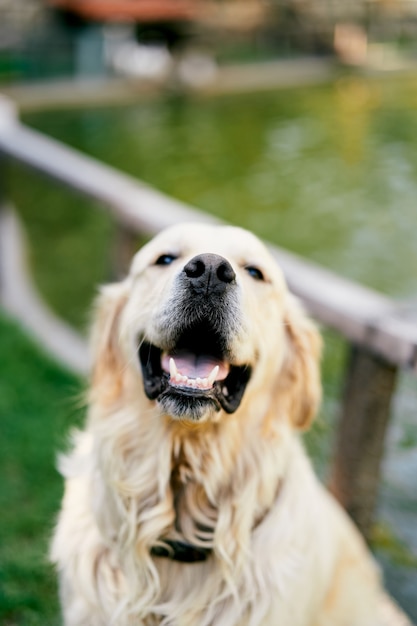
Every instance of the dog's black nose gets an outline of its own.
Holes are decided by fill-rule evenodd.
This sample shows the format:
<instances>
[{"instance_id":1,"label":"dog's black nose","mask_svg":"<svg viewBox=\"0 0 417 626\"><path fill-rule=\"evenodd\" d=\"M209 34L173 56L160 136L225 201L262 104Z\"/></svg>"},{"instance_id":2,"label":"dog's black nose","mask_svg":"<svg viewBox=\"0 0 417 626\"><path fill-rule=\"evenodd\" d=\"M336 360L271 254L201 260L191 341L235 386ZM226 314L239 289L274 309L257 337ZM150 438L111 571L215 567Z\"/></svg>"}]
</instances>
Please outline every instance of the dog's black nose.
<instances>
[{"instance_id":1,"label":"dog's black nose","mask_svg":"<svg viewBox=\"0 0 417 626\"><path fill-rule=\"evenodd\" d=\"M228 285L234 282L236 277L234 270L228 261L223 256L209 253L205 253L194 257L185 265L183 270L193 289L196 293L208 293L211 291L217 293L221 293L226 289Z\"/></svg>"}]
</instances>

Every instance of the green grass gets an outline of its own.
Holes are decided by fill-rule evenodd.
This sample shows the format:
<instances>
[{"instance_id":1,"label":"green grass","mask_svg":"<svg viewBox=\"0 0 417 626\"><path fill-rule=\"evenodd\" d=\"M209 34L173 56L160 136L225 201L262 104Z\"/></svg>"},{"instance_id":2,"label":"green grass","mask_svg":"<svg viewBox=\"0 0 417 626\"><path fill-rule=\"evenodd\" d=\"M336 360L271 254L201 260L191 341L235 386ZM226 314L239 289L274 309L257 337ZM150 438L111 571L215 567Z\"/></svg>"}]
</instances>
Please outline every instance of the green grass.
<instances>
[{"instance_id":1,"label":"green grass","mask_svg":"<svg viewBox=\"0 0 417 626\"><path fill-rule=\"evenodd\" d=\"M55 574L47 559L48 543L62 492L61 480L55 468L56 451L64 445L64 433L75 423L79 421L81 412L79 408L82 385L80 381L48 359L37 346L30 342L16 325L0 314L0 419L1 427L0 450L0 511L0 623L9 626L51 626L60 623Z\"/></svg>"}]
</instances>

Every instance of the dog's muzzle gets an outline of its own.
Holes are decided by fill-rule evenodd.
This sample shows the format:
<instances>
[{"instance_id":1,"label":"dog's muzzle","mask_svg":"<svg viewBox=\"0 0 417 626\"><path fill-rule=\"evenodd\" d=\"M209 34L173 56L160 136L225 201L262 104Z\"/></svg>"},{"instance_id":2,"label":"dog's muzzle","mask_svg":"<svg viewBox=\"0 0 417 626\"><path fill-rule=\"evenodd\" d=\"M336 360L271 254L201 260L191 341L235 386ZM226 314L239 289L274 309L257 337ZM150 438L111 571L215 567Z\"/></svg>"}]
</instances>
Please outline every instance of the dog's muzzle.
<instances>
[{"instance_id":1,"label":"dog's muzzle","mask_svg":"<svg viewBox=\"0 0 417 626\"><path fill-rule=\"evenodd\" d=\"M232 343L239 327L236 275L230 263L223 257L213 254L201 254L191 259L183 268L177 279L175 297L170 303L170 309L165 316L160 340L157 345L142 338L139 353L146 395L151 399L156 399L167 413L178 418L198 420L210 411L217 411L222 408L229 413L234 412L239 406L251 373L250 365L233 363Z\"/></svg>"}]
</instances>

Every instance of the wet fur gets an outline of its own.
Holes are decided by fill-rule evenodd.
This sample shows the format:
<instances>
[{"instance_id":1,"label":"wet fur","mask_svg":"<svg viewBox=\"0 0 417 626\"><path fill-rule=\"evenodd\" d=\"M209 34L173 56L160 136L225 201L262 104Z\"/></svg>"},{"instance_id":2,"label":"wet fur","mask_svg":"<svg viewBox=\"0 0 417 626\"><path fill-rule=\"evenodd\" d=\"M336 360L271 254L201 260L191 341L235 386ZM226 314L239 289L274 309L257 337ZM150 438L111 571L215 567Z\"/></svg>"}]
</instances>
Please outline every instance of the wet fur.
<instances>
[{"instance_id":1,"label":"wet fur","mask_svg":"<svg viewBox=\"0 0 417 626\"><path fill-rule=\"evenodd\" d=\"M60 460L60 468L66 479L65 493L50 552L58 570L64 623L68 626L143 625L208 626L377 626L376 603L380 592L378 574L364 544L348 518L317 481L297 434L311 424L320 399L319 367L320 339L316 329L287 290L280 270L258 240L242 229L185 225L166 231L146 246L134 259L130 274L123 282L105 287L98 300L92 337L93 363L88 415L85 429L75 434L71 452ZM250 362L254 371L238 410L230 415L207 408L199 421L174 419L155 402L145 398L137 358L137 338L145 335L153 342L182 310L175 309L175 281L184 263L195 254L208 251L223 255L235 268L238 285L238 325L230 324L230 355L239 363ZM211 547L212 553L206 562L187 564L150 556L150 549L163 536ZM179 259L169 268L154 268L156 257L167 252L179 253ZM244 268L249 263L261 267L268 280L255 282Z\"/></svg>"}]
</instances>

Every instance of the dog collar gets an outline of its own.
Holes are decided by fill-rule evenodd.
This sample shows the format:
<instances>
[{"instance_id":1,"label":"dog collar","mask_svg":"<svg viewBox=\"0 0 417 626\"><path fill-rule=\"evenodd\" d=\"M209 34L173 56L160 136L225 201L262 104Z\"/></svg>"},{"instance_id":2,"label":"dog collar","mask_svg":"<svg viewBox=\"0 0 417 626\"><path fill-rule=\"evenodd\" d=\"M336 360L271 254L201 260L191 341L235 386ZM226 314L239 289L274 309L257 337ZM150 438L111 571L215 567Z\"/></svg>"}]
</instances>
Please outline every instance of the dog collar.
<instances>
[{"instance_id":1,"label":"dog collar","mask_svg":"<svg viewBox=\"0 0 417 626\"><path fill-rule=\"evenodd\" d=\"M186 563L205 562L212 552L211 548L204 548L181 541L167 539L163 539L159 545L151 547L151 555L155 557L163 557L175 561ZM263 522L269 510L266 510L256 521L253 527L254 530ZM278 484L276 498L278 497L281 486L281 480Z\"/></svg>"},{"instance_id":2,"label":"dog collar","mask_svg":"<svg viewBox=\"0 0 417 626\"><path fill-rule=\"evenodd\" d=\"M165 539L163 541L163 545L153 546L151 549L151 555L158 557L165 557L171 560L187 563L201 562L206 560L211 553L211 549L199 547L180 541Z\"/></svg>"}]
</instances>

